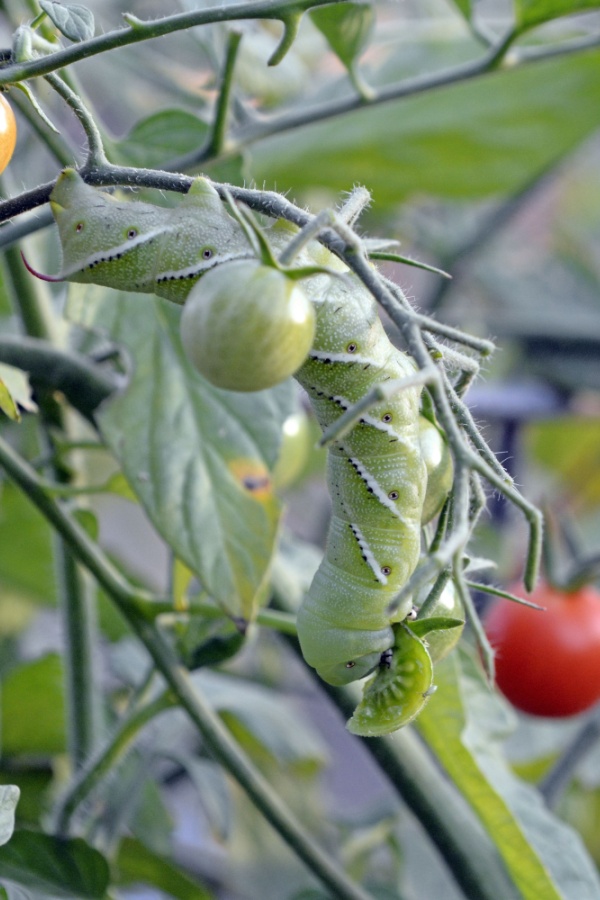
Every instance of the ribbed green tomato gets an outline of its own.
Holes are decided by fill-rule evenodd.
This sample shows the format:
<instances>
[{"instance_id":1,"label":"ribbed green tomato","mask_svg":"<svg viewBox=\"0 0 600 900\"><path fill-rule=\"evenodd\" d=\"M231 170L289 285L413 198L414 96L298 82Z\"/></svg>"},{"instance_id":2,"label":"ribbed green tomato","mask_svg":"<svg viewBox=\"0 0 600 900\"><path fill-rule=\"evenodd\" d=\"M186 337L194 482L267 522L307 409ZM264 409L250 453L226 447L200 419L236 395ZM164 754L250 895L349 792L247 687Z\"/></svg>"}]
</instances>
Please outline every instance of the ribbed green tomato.
<instances>
[{"instance_id":1,"label":"ribbed green tomato","mask_svg":"<svg viewBox=\"0 0 600 900\"><path fill-rule=\"evenodd\" d=\"M303 363L312 345L315 328L315 314L312 304L300 286L278 270L261 264L258 260L249 259L226 262L208 271L192 289L185 304L181 320L181 338L186 355L197 370L217 387L237 391L256 391L274 386L295 372Z\"/></svg>"},{"instance_id":2,"label":"ribbed green tomato","mask_svg":"<svg viewBox=\"0 0 600 900\"><path fill-rule=\"evenodd\" d=\"M283 424L282 433L282 440L279 457L273 471L273 481L277 490L281 491L293 485L305 468L311 449L311 436L309 420L306 412L303 410L290 414Z\"/></svg>"}]
</instances>

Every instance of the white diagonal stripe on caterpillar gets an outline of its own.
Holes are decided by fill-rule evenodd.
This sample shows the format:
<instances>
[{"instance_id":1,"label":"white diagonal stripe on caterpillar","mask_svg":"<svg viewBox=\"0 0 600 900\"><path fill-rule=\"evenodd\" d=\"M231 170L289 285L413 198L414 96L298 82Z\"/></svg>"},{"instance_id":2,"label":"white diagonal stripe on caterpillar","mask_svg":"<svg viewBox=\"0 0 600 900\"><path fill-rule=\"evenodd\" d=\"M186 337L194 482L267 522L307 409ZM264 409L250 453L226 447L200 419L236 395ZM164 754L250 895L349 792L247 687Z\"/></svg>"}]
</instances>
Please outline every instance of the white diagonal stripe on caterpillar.
<instances>
[{"instance_id":1,"label":"white diagonal stripe on caterpillar","mask_svg":"<svg viewBox=\"0 0 600 900\"><path fill-rule=\"evenodd\" d=\"M158 284L173 281L191 279L202 274L220 264L246 258L250 259L254 258L250 252L246 255L238 253L220 254L215 256L207 260L201 260L189 266L176 270L168 270L156 274L153 279Z\"/></svg>"},{"instance_id":2,"label":"white diagonal stripe on caterpillar","mask_svg":"<svg viewBox=\"0 0 600 900\"><path fill-rule=\"evenodd\" d=\"M403 435L396 431L391 424L376 418L368 414L362 414L359 423L368 425L391 436L396 440L403 441L404 439ZM339 395L335 395L330 398L337 405L345 411L352 406L351 401Z\"/></svg>"},{"instance_id":3,"label":"white diagonal stripe on caterpillar","mask_svg":"<svg viewBox=\"0 0 600 900\"><path fill-rule=\"evenodd\" d=\"M387 585L388 581L367 542L358 525L350 522L349 526L360 548L362 557L373 572L377 580L383 585Z\"/></svg>"},{"instance_id":4,"label":"white diagonal stripe on caterpillar","mask_svg":"<svg viewBox=\"0 0 600 900\"><path fill-rule=\"evenodd\" d=\"M394 501L390 499L385 491L380 486L376 479L356 457L348 456L348 460L375 498L383 505L390 510L395 517L402 520L402 517Z\"/></svg>"},{"instance_id":5,"label":"white diagonal stripe on caterpillar","mask_svg":"<svg viewBox=\"0 0 600 900\"><path fill-rule=\"evenodd\" d=\"M66 279L75 274L86 269L94 268L98 265L109 262L117 261L141 245L149 244L156 238L162 237L167 233L175 229L174 228L160 227L127 239L126 241L107 250L92 254L74 266L63 271L62 276Z\"/></svg>"},{"instance_id":6,"label":"white diagonal stripe on caterpillar","mask_svg":"<svg viewBox=\"0 0 600 900\"><path fill-rule=\"evenodd\" d=\"M309 354L309 358L326 364L335 362L351 364L365 364L372 365L372 360L367 357L363 357L357 354L343 352L325 351L313 350Z\"/></svg>"}]
</instances>

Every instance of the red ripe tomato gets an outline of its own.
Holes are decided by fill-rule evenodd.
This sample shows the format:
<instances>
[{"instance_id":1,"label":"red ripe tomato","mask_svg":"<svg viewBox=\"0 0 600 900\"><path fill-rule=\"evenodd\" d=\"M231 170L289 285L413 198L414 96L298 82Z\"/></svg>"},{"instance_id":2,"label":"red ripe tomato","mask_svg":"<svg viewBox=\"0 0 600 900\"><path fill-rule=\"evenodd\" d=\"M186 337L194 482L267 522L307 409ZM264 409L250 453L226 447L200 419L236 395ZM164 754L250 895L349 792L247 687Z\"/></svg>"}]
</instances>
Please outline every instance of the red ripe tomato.
<instances>
[{"instance_id":1,"label":"red ripe tomato","mask_svg":"<svg viewBox=\"0 0 600 900\"><path fill-rule=\"evenodd\" d=\"M525 595L520 587L510 592L523 596L544 607L546 611L538 611L507 600L498 601L486 618L485 628L496 655L496 679L498 687L515 707L529 714L550 717L566 717L582 712L600 700L600 593L589 585L568 593L542 581L532 595Z\"/></svg>"}]
</instances>

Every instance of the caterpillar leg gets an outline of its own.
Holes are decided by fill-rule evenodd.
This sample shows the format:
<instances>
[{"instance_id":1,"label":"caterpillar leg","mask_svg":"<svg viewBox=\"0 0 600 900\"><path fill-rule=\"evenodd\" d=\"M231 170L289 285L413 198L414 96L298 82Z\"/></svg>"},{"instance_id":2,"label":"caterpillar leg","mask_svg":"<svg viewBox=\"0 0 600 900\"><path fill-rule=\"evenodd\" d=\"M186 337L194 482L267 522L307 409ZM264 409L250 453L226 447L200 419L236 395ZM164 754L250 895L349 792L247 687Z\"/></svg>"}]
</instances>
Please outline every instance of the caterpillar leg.
<instances>
[{"instance_id":1,"label":"caterpillar leg","mask_svg":"<svg viewBox=\"0 0 600 900\"><path fill-rule=\"evenodd\" d=\"M350 732L364 737L373 737L392 733L410 722L421 710L435 689L433 685L433 665L425 644L403 623L393 626L395 640L393 647L382 655L378 670L365 685L362 699L346 726Z\"/></svg>"}]
</instances>

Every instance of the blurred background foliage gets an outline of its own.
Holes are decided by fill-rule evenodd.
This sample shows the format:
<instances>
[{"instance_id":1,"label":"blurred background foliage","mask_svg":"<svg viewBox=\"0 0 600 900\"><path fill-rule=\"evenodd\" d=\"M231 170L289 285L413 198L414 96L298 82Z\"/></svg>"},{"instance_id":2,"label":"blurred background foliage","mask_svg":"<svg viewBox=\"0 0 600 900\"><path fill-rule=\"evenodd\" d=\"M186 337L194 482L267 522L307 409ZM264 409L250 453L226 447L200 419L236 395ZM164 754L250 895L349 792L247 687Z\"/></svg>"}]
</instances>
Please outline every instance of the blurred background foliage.
<instances>
[{"instance_id":1,"label":"blurred background foliage","mask_svg":"<svg viewBox=\"0 0 600 900\"><path fill-rule=\"evenodd\" d=\"M276 189L314 210L335 204L356 182L368 186L374 202L361 224L367 233L398 238L403 252L449 271L451 282L414 269L387 266L423 311L498 342L500 348L469 395L472 412L525 493L556 516L568 560L592 554L600 547L600 18L596 3L408 0L355 5L347 22L328 17L328 6L304 17L297 39L278 67L265 65L281 37L281 24L257 20L201 27L94 57L76 66L78 86L101 126L111 162L205 173L216 179ZM195 676L240 743L327 847L380 898L462 897L407 807L396 798L364 749L344 733L336 713L316 697L303 669L266 630L252 634L243 652L217 673L201 669ZM77 824L93 846L112 856L113 883L124 897L316 898L322 896L283 843L261 824L248 800L222 773L178 710L164 709L110 774L108 790L91 796L77 813ZM21 786L18 825L36 830L48 821L67 768L65 706L51 529L18 490L5 480L0 486L1 782ZM168 549L152 530L109 457L100 450L81 458L69 450L63 461L94 484L110 479L109 490L85 504L104 547L140 584L163 590L172 574ZM522 778L537 783L598 712L564 723L517 717L503 704L503 752ZM136 705L148 668L121 616L99 596L107 726ZM328 504L323 483L323 455L309 450L283 491L286 533L320 547L326 532ZM56 177L59 166L46 127L16 90L11 91L20 127L17 153L1 181L6 197ZM600 862L600 745L596 742L572 773L556 810L580 832L597 866ZM520 575L525 526L493 496L473 552L498 560L494 581L507 584ZM230 114L230 140L216 156L192 161L209 132L230 28L242 33ZM201 7L191 0L168 4L155 0L88 0L99 35L119 26L124 10L145 19ZM59 130L64 163L81 156L82 132L62 100L40 79L33 84L39 104ZM467 76L490 40L497 41L516 22L540 23L516 41L501 69ZM88 883L59 894L56 881L73 885L71 869L31 884L28 896L105 896ZM0 269L1 333L18 333L9 256ZM32 416L17 424L1 421L2 431L31 459L42 454ZM37 13L35 2L4 0L0 5L3 45L9 46L12 29ZM32 253L48 272L57 269L57 239L48 229L29 238ZM318 560L318 550L295 544L292 564L307 578ZM406 82L408 95L370 106L360 96L393 89ZM48 310L54 332L64 332L58 293ZM42 851L33 843L23 856L31 870ZM183 640L176 614L172 616L172 640ZM85 848L78 872L95 867ZM559 895L575 900L585 897L564 888ZM521 61L545 53L541 62ZM434 76L440 86L424 89Z\"/></svg>"}]
</instances>

